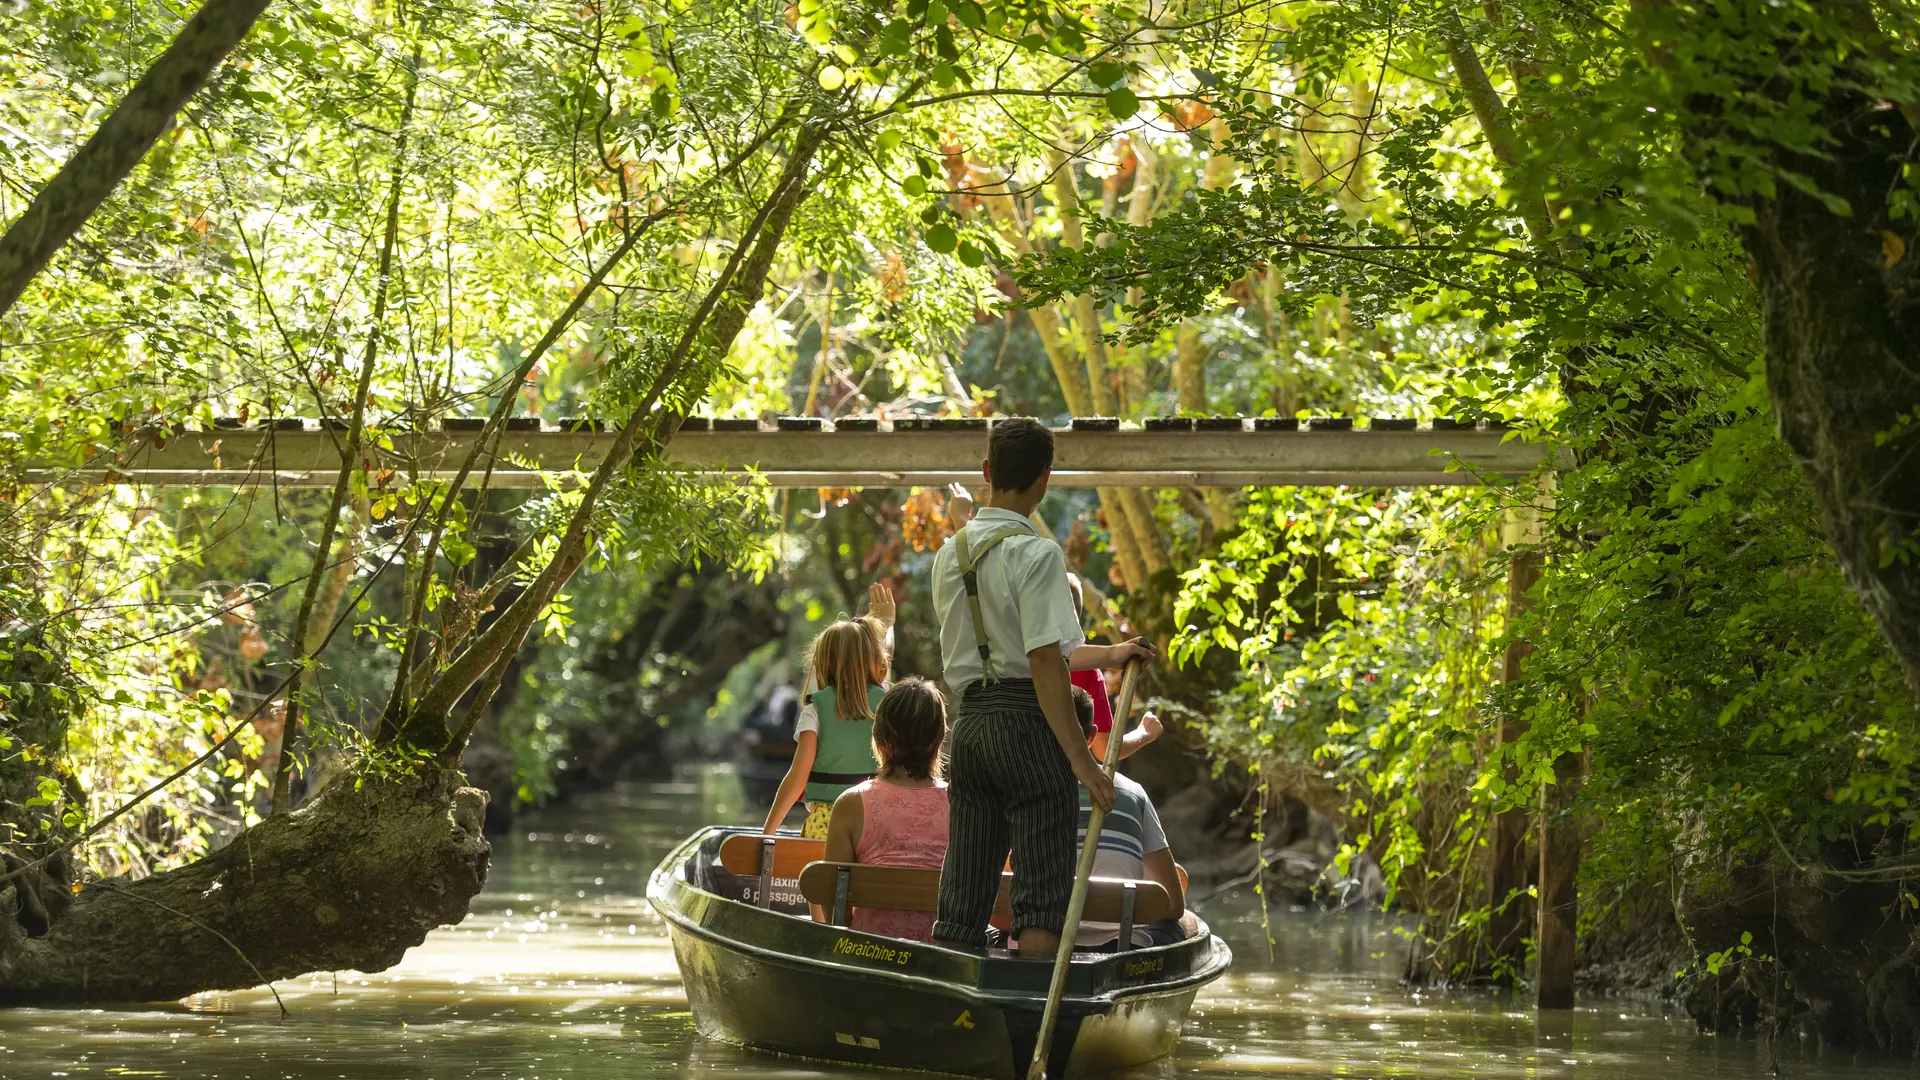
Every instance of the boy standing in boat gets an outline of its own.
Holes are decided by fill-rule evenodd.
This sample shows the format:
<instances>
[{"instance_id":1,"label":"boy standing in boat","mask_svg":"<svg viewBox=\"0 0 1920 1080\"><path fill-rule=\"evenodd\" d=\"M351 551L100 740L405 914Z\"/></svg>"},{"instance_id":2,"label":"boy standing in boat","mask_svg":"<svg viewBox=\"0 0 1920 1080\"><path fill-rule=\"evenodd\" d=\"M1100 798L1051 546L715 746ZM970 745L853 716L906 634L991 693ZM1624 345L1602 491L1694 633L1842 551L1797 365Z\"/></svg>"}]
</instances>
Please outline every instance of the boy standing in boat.
<instances>
[{"instance_id":1,"label":"boy standing in boat","mask_svg":"<svg viewBox=\"0 0 1920 1080\"><path fill-rule=\"evenodd\" d=\"M933 936L940 943L983 949L1003 867L1011 848L1013 931L1022 956L1050 958L1058 945L1073 882L1079 785L1105 810L1113 806L1114 788L1081 735L1070 692L1067 657L1084 639L1069 593L1063 550L1049 537L1039 536L1028 516L1045 495L1053 458L1053 433L1031 417L1000 419L991 430L983 471L993 497L935 556L932 574L945 680L961 699L951 738L949 834Z\"/></svg>"}]
</instances>

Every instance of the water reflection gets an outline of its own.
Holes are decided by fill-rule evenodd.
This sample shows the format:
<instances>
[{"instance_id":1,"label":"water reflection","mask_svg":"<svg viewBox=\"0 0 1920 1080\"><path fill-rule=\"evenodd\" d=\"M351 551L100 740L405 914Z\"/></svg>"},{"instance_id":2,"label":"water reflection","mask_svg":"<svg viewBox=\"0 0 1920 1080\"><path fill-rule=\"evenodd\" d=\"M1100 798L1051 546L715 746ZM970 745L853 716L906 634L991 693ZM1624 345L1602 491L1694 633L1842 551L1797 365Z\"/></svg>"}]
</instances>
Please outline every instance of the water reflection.
<instances>
[{"instance_id":1,"label":"water reflection","mask_svg":"<svg viewBox=\"0 0 1920 1080\"><path fill-rule=\"evenodd\" d=\"M702 822L750 818L731 775L721 769L590 799L531 818L496 846L491 880L464 924L436 932L397 968L378 974L324 974L279 984L292 1018L282 1021L265 990L202 995L176 1005L93 1009L23 1009L0 1012L0 1077L129 1076L236 1078L650 1078L687 1076L871 1080L901 1076L785 1061L697 1039L661 925L643 901L645 876L670 846ZM1391 918L1274 912L1271 961L1251 896L1228 896L1202 909L1236 949L1236 969L1202 995L1175 1058L1134 1077L1572 1077L1608 1080L1751 1078L1770 1074L1769 1050L1756 1040L1699 1038L1684 1019L1640 1002L1589 1001L1578 1011L1537 1021L1531 1010L1493 995L1412 995L1394 983L1404 948ZM1833 1060L1788 1049L1778 1062L1784 1074L1883 1078L1912 1075L1900 1064Z\"/></svg>"}]
</instances>

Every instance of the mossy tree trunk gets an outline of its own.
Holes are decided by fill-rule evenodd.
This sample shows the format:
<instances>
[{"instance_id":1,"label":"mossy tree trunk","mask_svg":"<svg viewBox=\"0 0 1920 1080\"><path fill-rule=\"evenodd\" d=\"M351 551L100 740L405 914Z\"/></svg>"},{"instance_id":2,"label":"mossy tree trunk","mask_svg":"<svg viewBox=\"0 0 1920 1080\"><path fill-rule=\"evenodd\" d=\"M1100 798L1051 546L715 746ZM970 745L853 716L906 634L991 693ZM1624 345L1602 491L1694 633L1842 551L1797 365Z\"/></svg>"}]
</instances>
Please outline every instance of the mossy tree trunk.
<instances>
[{"instance_id":1,"label":"mossy tree trunk","mask_svg":"<svg viewBox=\"0 0 1920 1080\"><path fill-rule=\"evenodd\" d=\"M1656 64L1697 88L1685 101L1690 149L1711 194L1743 213L1738 230L1762 307L1766 379L1780 432L1811 484L1824 531L1852 588L1876 622L1916 695L1920 695L1920 259L1917 221L1893 213L1915 167L1920 103L1892 101L1868 91L1899 44L1878 30L1869 5L1849 0L1742 21L1739 8L1688 8L1643 0L1634 9L1645 23ZM1678 912L1699 954L1730 950L1735 962L1694 982L1686 999L1690 1012L1709 1029L1748 1023L1807 1030L1833 1045L1875 1044L1908 1052L1920 1044L1920 930L1904 897L1907 837L1865 826L1808 860L1785 855L1733 865L1678 900ZM1800 144L1793 122L1818 132L1811 149ZM1748 156L1737 169L1726 164L1729 143ZM1755 55L1779 62L1741 71L1737 66ZM1755 117L1777 117L1778 136ZM1775 182L1752 182L1761 169Z\"/></svg>"},{"instance_id":2,"label":"mossy tree trunk","mask_svg":"<svg viewBox=\"0 0 1920 1080\"><path fill-rule=\"evenodd\" d=\"M490 849L481 832L486 796L446 770L341 778L296 812L274 815L200 862L128 884L114 879L92 884L38 937L14 921L0 923L0 1004L44 1004L57 1001L161 1000L207 990L243 988L316 970L378 971L391 966L436 926L459 921L485 880Z\"/></svg>"},{"instance_id":3,"label":"mossy tree trunk","mask_svg":"<svg viewBox=\"0 0 1920 1080\"><path fill-rule=\"evenodd\" d=\"M1819 197L1783 184L1773 198L1750 202L1756 220L1741 230L1764 304L1767 380L1781 431L1817 494L1823 527L1849 579L1920 694L1920 251L1915 221L1891 219L1887 199L1914 158L1915 129L1900 108L1859 95L1841 95L1827 104L1832 142L1823 156L1794 155L1779 163L1847 201L1851 214L1841 215Z\"/></svg>"}]
</instances>

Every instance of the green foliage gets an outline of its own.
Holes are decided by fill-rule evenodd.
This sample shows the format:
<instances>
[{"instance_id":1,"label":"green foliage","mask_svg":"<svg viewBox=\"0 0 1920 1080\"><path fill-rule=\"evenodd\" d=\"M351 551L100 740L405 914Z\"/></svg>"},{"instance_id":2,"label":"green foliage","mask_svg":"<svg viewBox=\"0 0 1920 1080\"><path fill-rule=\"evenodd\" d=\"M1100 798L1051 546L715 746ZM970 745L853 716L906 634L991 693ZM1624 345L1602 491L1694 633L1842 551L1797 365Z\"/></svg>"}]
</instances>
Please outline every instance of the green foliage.
<instances>
[{"instance_id":1,"label":"green foliage","mask_svg":"<svg viewBox=\"0 0 1920 1080\"><path fill-rule=\"evenodd\" d=\"M1182 630L1171 652L1177 663L1197 663L1218 647L1235 653L1244 678L1201 721L1210 745L1261 773L1310 786L1318 773L1335 779L1350 819L1359 827L1353 847L1376 854L1396 888L1413 888L1417 903L1431 900L1422 871L1469 858L1478 835L1469 828L1433 853L1423 829L1440 809L1456 815L1469 797L1484 806L1505 792L1489 789L1474 748L1484 728L1481 706L1497 671L1501 619L1498 566L1488 566L1489 522L1500 502L1490 493L1287 488L1253 492L1235 535L1185 573L1173 617Z\"/></svg>"},{"instance_id":2,"label":"green foliage","mask_svg":"<svg viewBox=\"0 0 1920 1080\"><path fill-rule=\"evenodd\" d=\"M1591 756L1576 810L1594 826L1582 889L1602 898L1669 877L1710 877L1739 859L1814 864L1833 843L1849 841L1898 874L1908 826L1916 703L1821 537L1810 492L1776 435L1761 376L1759 309L1731 225L1750 220L1749 201L1806 181L1780 162L1823 152L1831 96L1912 102L1911 8L1885 4L1886 22L1845 18L1814 6L1725 2L1602 12L1553 3L1504 4L1466 26L1453 10L1395 3L1326 6L1301 15L1287 48L1294 75L1283 93L1238 84L1212 98L1246 178L1226 188L1193 190L1142 225L1109 211L1086 226L1102 243L1025 259L1018 275L1030 305L1090 293L1119 312L1111 338L1151 347L1180 323L1258 311L1260 298L1296 323L1340 313L1343 333L1395 344L1392 365L1360 372L1361 383L1408 393L1431 415L1513 419L1572 461L1556 485L1520 484L1454 503L1363 493L1256 492L1217 555L1187 573L1175 613L1182 659L1233 650L1244 680L1197 721L1205 738L1256 768L1301 777L1307 760L1341 790L1357 833L1418 905L1470 932L1485 910L1455 896L1472 891L1488 813L1533 802L1564 754ZM1382 191L1365 206L1329 190L1297 118L1358 68L1384 73L1367 85L1380 133L1368 164ZM1549 559L1535 614L1505 625L1496 599L1503 559L1489 537L1502 518L1542 522L1534 543ZM1505 111L1493 132L1463 93L1386 75L1455 66L1462 51L1491 68ZM1530 647L1521 683L1494 685L1503 646ZM1526 726L1522 739L1495 749L1502 721ZM1781 34L1811 50L1781 66Z\"/></svg>"},{"instance_id":3,"label":"green foliage","mask_svg":"<svg viewBox=\"0 0 1920 1080\"><path fill-rule=\"evenodd\" d=\"M449 494L445 485L383 470L357 471L335 551L313 550L325 501L313 490L185 493L18 484L21 466L61 467L218 417L347 416L363 356L374 357L368 420L386 431L522 395L500 381L617 242L632 240L629 268L563 332L525 404L624 420L667 369L667 359L738 228L760 204L786 142L762 137L796 89L814 90L807 55L776 12L637 3L574 10L503 2L470 12L312 3L278 5L150 157L6 319L0 394L18 434L1 447L12 495L0 540L0 577L12 584L0 622L23 621L72 672L75 707L65 730L28 744L73 777L80 804L66 836L236 733L236 741L95 840L89 855L102 872L147 871L205 850L256 814L285 704L264 700L301 659L292 616L314 558L345 560L324 588L349 624L333 634L301 696L306 742L296 755L315 785L367 752L408 635L424 631L422 682L441 670L496 608L486 582L518 544L528 556L504 569L524 584L555 556L578 490L559 489L529 500ZM0 94L0 219L11 220L178 21L172 9L94 10L85 4L0 12L6 94ZM617 479L590 523L590 566L626 563L644 574L664 557L720 557L750 576L765 573L765 493L643 466ZM671 380L661 406L690 411L725 359L701 354ZM545 606L545 631L564 638L578 591ZM375 274L390 204L400 222L387 280ZM437 525L446 531L422 578L421 542Z\"/></svg>"},{"instance_id":4,"label":"green foliage","mask_svg":"<svg viewBox=\"0 0 1920 1080\"><path fill-rule=\"evenodd\" d=\"M0 727L7 734L5 799L45 809L38 834L13 838L28 844L63 839L203 754L233 728L232 696L224 687L201 685L204 657L180 640L209 621L216 601L196 590L177 588L177 572L190 569L198 557L135 492L120 489L81 499L48 493L37 504L12 508L13 528L43 528L83 509L93 532L77 537L57 527L45 531L39 550L10 545L0 573L8 634L0 650ZM123 820L97 837L87 854L93 869L113 873L140 872L202 848L222 830L240 824L244 811L228 819L205 808L244 799L260 782L242 763L260 753L260 738L244 728L235 757L203 765L152 803L144 820Z\"/></svg>"}]
</instances>

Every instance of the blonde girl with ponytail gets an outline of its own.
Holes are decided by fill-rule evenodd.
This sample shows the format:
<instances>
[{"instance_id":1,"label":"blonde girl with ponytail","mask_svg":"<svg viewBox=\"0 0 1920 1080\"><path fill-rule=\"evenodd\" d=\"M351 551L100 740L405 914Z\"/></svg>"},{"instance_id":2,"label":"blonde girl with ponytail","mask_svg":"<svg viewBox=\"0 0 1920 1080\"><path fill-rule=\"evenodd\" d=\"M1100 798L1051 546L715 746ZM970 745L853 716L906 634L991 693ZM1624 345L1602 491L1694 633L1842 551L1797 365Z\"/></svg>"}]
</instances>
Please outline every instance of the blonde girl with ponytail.
<instances>
[{"instance_id":1,"label":"blonde girl with ponytail","mask_svg":"<svg viewBox=\"0 0 1920 1080\"><path fill-rule=\"evenodd\" d=\"M871 746L874 714L886 689L890 670L895 606L890 587L876 582L869 589L869 613L859 618L836 621L821 632L810 645L805 663L808 693L795 725L795 753L771 806L763 831L774 834L796 802L804 798L808 813L802 832L808 838L825 839L833 803L843 791L870 778L879 767Z\"/></svg>"}]
</instances>

